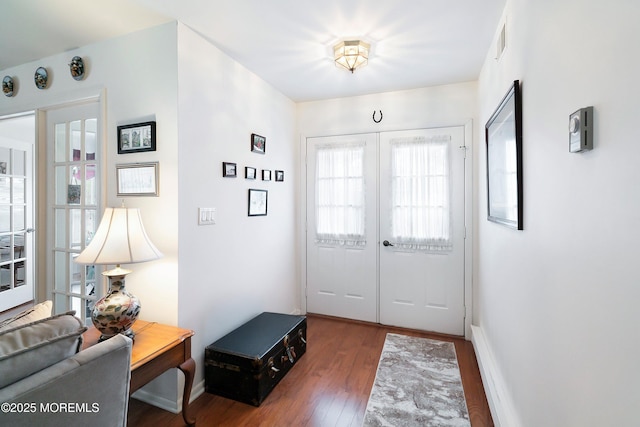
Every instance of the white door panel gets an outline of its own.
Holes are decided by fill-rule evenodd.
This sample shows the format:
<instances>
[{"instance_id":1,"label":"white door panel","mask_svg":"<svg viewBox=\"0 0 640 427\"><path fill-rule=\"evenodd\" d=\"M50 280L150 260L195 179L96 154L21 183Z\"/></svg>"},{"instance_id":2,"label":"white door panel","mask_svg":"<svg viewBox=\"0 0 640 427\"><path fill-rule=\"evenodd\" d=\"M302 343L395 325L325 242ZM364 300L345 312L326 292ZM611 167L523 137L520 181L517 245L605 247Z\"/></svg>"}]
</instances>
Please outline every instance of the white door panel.
<instances>
[{"instance_id":1,"label":"white door panel","mask_svg":"<svg viewBox=\"0 0 640 427\"><path fill-rule=\"evenodd\" d=\"M366 321L377 322L377 225L375 213L377 204L376 177L377 155L377 138L375 134L313 138L308 139L307 148L307 312L317 313ZM364 163L363 174L365 193L364 202L365 211L364 244L352 245L336 242L319 241L316 228L316 166L318 148L344 144L358 144L364 146Z\"/></svg>"},{"instance_id":2,"label":"white door panel","mask_svg":"<svg viewBox=\"0 0 640 427\"><path fill-rule=\"evenodd\" d=\"M459 148L464 145L464 127L408 131L382 133L380 139L381 160L380 165L381 176L380 183L380 239L394 242L390 235L392 210L390 205L392 188L390 176L392 142L402 138L431 138L443 136L450 137L448 144L450 187L449 191L451 208L451 249L439 251L429 250L418 250L380 245L380 323L457 335L464 335L464 150Z\"/></svg>"}]
</instances>

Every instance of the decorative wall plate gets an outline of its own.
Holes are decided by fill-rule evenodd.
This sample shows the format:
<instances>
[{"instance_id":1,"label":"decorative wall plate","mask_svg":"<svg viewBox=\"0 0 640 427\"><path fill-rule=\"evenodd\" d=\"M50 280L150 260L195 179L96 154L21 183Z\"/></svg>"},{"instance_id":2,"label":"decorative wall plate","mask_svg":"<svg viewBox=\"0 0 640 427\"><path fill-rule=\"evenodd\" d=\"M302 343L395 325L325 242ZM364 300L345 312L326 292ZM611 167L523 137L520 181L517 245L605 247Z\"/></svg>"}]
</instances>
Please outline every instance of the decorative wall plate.
<instances>
[{"instance_id":1,"label":"decorative wall plate","mask_svg":"<svg viewBox=\"0 0 640 427\"><path fill-rule=\"evenodd\" d=\"M45 89L47 85L48 77L48 73L45 67L39 67L36 71L34 77L35 84L38 89Z\"/></svg>"},{"instance_id":2,"label":"decorative wall plate","mask_svg":"<svg viewBox=\"0 0 640 427\"><path fill-rule=\"evenodd\" d=\"M4 94L8 97L12 97L14 94L14 83L13 78L9 76L5 76L3 79L2 84L2 89Z\"/></svg>"},{"instance_id":3,"label":"decorative wall plate","mask_svg":"<svg viewBox=\"0 0 640 427\"><path fill-rule=\"evenodd\" d=\"M79 81L83 79L85 75L85 70L84 63L82 58L78 56L74 56L69 64L71 76L72 76L74 80Z\"/></svg>"}]
</instances>

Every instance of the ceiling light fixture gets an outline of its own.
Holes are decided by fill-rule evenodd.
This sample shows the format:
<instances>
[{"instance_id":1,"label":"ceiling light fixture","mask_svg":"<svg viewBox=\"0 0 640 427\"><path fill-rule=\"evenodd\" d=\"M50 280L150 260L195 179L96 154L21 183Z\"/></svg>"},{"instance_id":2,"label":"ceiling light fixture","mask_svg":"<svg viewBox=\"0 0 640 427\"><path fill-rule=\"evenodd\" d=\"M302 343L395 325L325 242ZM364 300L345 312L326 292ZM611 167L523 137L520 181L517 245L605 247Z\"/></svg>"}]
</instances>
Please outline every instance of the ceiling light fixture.
<instances>
[{"instance_id":1,"label":"ceiling light fixture","mask_svg":"<svg viewBox=\"0 0 640 427\"><path fill-rule=\"evenodd\" d=\"M351 40L347 41L343 41L334 46L334 58L336 65L345 68L353 73L358 68L364 66L368 63L368 59L370 47L369 43L359 40Z\"/></svg>"}]
</instances>

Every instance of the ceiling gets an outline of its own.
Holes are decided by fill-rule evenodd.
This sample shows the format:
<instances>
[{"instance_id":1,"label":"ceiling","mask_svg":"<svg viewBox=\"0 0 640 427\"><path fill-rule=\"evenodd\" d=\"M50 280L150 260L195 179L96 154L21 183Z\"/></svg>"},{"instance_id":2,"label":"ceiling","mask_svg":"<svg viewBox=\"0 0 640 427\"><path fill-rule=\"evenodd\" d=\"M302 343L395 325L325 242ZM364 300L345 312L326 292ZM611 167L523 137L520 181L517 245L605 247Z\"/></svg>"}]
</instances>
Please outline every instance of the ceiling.
<instances>
[{"instance_id":1,"label":"ceiling","mask_svg":"<svg viewBox=\"0 0 640 427\"><path fill-rule=\"evenodd\" d=\"M2 0L3 5L0 17L0 70L33 61L99 41L175 20L181 21L290 98L298 102L416 88L476 80L497 28L506 0L171 0ZM360 38L372 44L372 51L368 65L352 74L334 66L332 59L332 46L340 40Z\"/></svg>"}]
</instances>

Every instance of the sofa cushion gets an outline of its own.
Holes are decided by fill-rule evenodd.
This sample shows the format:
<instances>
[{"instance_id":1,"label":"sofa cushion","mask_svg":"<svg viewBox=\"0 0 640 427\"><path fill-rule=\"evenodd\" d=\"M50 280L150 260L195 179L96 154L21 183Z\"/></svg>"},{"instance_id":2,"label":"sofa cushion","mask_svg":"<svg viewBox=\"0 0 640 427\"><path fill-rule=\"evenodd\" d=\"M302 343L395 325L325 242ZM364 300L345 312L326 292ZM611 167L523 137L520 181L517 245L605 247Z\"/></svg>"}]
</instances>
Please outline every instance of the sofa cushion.
<instances>
[{"instance_id":1,"label":"sofa cushion","mask_svg":"<svg viewBox=\"0 0 640 427\"><path fill-rule=\"evenodd\" d=\"M3 374L0 378L0 388L4 387L75 354L80 350L82 343L82 334L86 329L78 318L74 316L75 312L70 312L43 319L0 332L0 370Z\"/></svg>"},{"instance_id":2,"label":"sofa cushion","mask_svg":"<svg viewBox=\"0 0 640 427\"><path fill-rule=\"evenodd\" d=\"M42 303L37 304L25 310L13 317L0 322L0 332L5 330L12 329L19 326L37 321L51 316L52 308L52 301L49 300Z\"/></svg>"}]
</instances>

